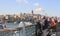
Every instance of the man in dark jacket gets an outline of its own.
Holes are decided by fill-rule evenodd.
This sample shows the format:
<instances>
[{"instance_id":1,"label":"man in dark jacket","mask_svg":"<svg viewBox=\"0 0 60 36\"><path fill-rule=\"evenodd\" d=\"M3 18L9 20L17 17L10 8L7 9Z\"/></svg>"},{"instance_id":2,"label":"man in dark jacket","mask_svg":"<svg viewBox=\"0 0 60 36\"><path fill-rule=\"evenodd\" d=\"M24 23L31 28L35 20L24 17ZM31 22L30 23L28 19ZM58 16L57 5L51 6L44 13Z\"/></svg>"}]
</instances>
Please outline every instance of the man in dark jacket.
<instances>
[{"instance_id":1,"label":"man in dark jacket","mask_svg":"<svg viewBox=\"0 0 60 36\"><path fill-rule=\"evenodd\" d=\"M41 36L42 35L41 24L39 20L36 25L36 36Z\"/></svg>"},{"instance_id":2,"label":"man in dark jacket","mask_svg":"<svg viewBox=\"0 0 60 36\"><path fill-rule=\"evenodd\" d=\"M44 23L43 30L47 29L49 25L49 23L48 18L47 20L45 16L43 19L44 19Z\"/></svg>"}]
</instances>

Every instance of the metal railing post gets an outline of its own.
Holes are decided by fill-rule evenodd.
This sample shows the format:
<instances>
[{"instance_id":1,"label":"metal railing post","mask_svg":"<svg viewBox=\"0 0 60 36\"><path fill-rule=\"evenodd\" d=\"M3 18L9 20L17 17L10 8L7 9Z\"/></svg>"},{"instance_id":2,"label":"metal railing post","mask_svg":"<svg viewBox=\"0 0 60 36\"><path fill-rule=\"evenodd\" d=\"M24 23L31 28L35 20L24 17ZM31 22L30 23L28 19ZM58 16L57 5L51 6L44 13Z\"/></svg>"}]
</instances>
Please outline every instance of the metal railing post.
<instances>
[{"instance_id":1,"label":"metal railing post","mask_svg":"<svg viewBox=\"0 0 60 36\"><path fill-rule=\"evenodd\" d=\"M24 21L23 24L23 35L26 36L25 25Z\"/></svg>"},{"instance_id":2,"label":"metal railing post","mask_svg":"<svg viewBox=\"0 0 60 36\"><path fill-rule=\"evenodd\" d=\"M26 36L25 25L26 24L22 21L21 23L20 21L20 27L22 24L22 26L23 30L22 28L23 32L23 36ZM19 36L20 36L20 35L19 34Z\"/></svg>"}]
</instances>

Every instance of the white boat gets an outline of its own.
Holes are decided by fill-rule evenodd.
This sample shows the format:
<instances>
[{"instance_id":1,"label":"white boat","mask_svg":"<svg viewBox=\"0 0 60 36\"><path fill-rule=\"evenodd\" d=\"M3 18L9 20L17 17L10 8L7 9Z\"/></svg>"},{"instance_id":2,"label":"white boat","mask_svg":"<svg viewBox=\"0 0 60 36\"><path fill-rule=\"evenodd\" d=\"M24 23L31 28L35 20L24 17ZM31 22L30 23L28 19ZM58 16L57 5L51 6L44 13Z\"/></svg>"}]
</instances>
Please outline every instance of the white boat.
<instances>
[{"instance_id":1,"label":"white boat","mask_svg":"<svg viewBox=\"0 0 60 36\"><path fill-rule=\"evenodd\" d=\"M17 24L17 20L16 22L13 23L16 24Z\"/></svg>"}]
</instances>

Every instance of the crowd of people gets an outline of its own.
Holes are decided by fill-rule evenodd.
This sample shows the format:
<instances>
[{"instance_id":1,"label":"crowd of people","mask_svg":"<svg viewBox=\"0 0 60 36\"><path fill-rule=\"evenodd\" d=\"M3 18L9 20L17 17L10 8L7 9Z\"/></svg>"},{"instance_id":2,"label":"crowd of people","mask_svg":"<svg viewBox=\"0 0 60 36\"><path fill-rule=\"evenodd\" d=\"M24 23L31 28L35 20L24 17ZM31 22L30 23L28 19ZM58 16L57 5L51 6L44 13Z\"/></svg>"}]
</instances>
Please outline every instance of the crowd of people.
<instances>
[{"instance_id":1,"label":"crowd of people","mask_svg":"<svg viewBox=\"0 0 60 36\"><path fill-rule=\"evenodd\" d=\"M36 32L36 36L52 36L51 32L56 32L56 28L58 23L60 23L60 20L57 18L49 17L51 18L47 17L43 16L45 17L41 17L41 19L37 22L36 29L37 27ZM44 34L46 34L45 30L46 31L49 33L46 35Z\"/></svg>"}]
</instances>

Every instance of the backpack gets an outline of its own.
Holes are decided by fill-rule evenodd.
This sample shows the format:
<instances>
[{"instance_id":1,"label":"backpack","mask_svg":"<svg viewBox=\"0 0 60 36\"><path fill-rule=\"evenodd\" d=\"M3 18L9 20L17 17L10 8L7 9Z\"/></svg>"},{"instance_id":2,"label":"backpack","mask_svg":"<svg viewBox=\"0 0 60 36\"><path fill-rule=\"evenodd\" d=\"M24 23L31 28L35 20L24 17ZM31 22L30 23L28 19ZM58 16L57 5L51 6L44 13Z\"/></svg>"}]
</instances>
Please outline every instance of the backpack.
<instances>
[{"instance_id":1,"label":"backpack","mask_svg":"<svg viewBox=\"0 0 60 36\"><path fill-rule=\"evenodd\" d=\"M56 28L57 24L56 26L56 23L53 23L52 26L54 28Z\"/></svg>"}]
</instances>

